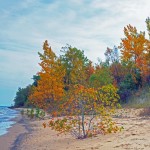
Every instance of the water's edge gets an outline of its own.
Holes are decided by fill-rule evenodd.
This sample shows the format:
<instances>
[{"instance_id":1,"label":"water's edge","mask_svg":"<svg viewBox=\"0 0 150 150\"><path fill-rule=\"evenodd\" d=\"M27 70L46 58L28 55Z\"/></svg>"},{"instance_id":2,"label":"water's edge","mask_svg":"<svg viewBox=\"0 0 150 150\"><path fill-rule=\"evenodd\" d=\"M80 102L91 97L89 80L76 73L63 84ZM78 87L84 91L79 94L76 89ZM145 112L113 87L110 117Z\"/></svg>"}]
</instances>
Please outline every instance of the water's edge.
<instances>
[{"instance_id":1,"label":"water's edge","mask_svg":"<svg viewBox=\"0 0 150 150\"><path fill-rule=\"evenodd\" d=\"M0 118L0 137L8 133L8 131L12 126L16 124L16 118L19 116L20 112L18 110L12 109L9 108L4 106L0 106L0 115L1 113Z\"/></svg>"}]
</instances>

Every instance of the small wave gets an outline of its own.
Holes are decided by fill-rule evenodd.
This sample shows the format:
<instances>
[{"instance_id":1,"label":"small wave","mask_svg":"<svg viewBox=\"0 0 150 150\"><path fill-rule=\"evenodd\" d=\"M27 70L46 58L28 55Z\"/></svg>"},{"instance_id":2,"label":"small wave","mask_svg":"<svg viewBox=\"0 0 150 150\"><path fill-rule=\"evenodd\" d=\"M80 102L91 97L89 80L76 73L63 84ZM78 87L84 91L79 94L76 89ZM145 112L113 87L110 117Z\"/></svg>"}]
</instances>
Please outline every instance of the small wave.
<instances>
[{"instance_id":1,"label":"small wave","mask_svg":"<svg viewBox=\"0 0 150 150\"><path fill-rule=\"evenodd\" d=\"M6 107L0 107L0 136L6 133L7 133L7 129L11 127L15 122L13 121L10 120L14 118L17 116L18 112L15 110L10 109Z\"/></svg>"}]
</instances>

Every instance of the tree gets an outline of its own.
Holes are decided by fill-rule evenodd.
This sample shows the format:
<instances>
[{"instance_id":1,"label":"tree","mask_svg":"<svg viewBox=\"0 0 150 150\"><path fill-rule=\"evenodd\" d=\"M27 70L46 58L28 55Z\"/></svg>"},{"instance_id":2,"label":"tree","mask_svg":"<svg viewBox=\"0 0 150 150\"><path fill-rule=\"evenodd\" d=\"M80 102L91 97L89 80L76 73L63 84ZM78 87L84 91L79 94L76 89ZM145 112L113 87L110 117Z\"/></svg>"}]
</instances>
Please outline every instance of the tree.
<instances>
[{"instance_id":1,"label":"tree","mask_svg":"<svg viewBox=\"0 0 150 150\"><path fill-rule=\"evenodd\" d=\"M49 47L48 41L45 41L43 47L43 54L39 53L39 56L41 60L41 63L38 64L41 66L41 71L36 75L41 77L40 78L37 82L37 88L36 85L33 89L33 93L32 93L29 98L32 103L40 108L51 111L52 112L57 111L57 108L60 101L61 101L64 94L64 85L63 78L64 80L65 71L61 63L60 58L59 60L53 51L52 51L51 47Z\"/></svg>"},{"instance_id":2,"label":"tree","mask_svg":"<svg viewBox=\"0 0 150 150\"><path fill-rule=\"evenodd\" d=\"M89 84L91 75L95 73L95 69L92 63L92 61L88 61L90 62L86 65L85 69L86 83Z\"/></svg>"},{"instance_id":3,"label":"tree","mask_svg":"<svg viewBox=\"0 0 150 150\"><path fill-rule=\"evenodd\" d=\"M121 102L126 103L127 103L127 99L128 99L130 95L131 97L132 91L133 91L137 89L136 83L133 78L131 74L127 74L127 76L126 74L124 78L120 83L119 88L119 92L118 92L120 96L121 100Z\"/></svg>"},{"instance_id":4,"label":"tree","mask_svg":"<svg viewBox=\"0 0 150 150\"><path fill-rule=\"evenodd\" d=\"M150 18L148 17L145 22L146 22L147 29L149 37L150 40Z\"/></svg>"},{"instance_id":5,"label":"tree","mask_svg":"<svg viewBox=\"0 0 150 150\"><path fill-rule=\"evenodd\" d=\"M144 78L147 73L147 69L148 69L146 57L147 53L147 45L148 41L145 37L145 32L142 32L138 33L136 27L134 27L130 25L124 28L124 30L125 38L121 39L120 47L122 56L121 57L122 61L129 62L134 62L135 65L141 72L142 77Z\"/></svg>"},{"instance_id":6,"label":"tree","mask_svg":"<svg viewBox=\"0 0 150 150\"><path fill-rule=\"evenodd\" d=\"M106 59L106 63L109 65L111 74L112 74L114 81L113 80L114 84L114 85L118 86L120 82L122 74L121 76L121 72L122 73L120 69L122 68L120 63L119 60L119 54L118 49L115 45L113 49L107 47L107 49L105 53L104 52Z\"/></svg>"},{"instance_id":7,"label":"tree","mask_svg":"<svg viewBox=\"0 0 150 150\"><path fill-rule=\"evenodd\" d=\"M112 49L108 47L107 48L106 52L104 54L106 58L106 62L109 64L117 62L119 62L119 58L118 49L115 45L113 49Z\"/></svg>"},{"instance_id":8,"label":"tree","mask_svg":"<svg viewBox=\"0 0 150 150\"><path fill-rule=\"evenodd\" d=\"M115 107L116 108L119 97L117 94L117 90L114 86L110 85L107 85L97 89L84 87L83 85L75 85L74 88L67 93L67 99L65 103L62 106L63 109L61 109L65 115L64 117L60 117L51 119L48 124L44 123L43 126L48 126L55 130L61 132L59 133L70 132L79 139L87 138L88 137L93 136L100 133L104 134L113 132L117 132L120 128L115 125L115 122L112 121L110 116L114 111Z\"/></svg>"},{"instance_id":9,"label":"tree","mask_svg":"<svg viewBox=\"0 0 150 150\"><path fill-rule=\"evenodd\" d=\"M34 80L33 85L37 87L38 83L38 80L40 80L40 76L38 75L33 75L33 78L32 79Z\"/></svg>"},{"instance_id":10,"label":"tree","mask_svg":"<svg viewBox=\"0 0 150 150\"><path fill-rule=\"evenodd\" d=\"M16 107L23 107L28 105L28 99L30 94L32 90L32 86L30 85L26 86L28 87L22 88L18 88L18 92L17 90L16 95L14 99L15 104L13 105Z\"/></svg>"},{"instance_id":11,"label":"tree","mask_svg":"<svg viewBox=\"0 0 150 150\"><path fill-rule=\"evenodd\" d=\"M66 45L68 46L62 48L61 52L65 53L64 54L60 56L62 64L63 64L66 71L65 78L65 82L66 88L67 90L70 85L79 84L85 84L86 80L86 75L85 71L88 64L89 64L89 60L84 55L84 51L82 51L74 47L74 48L70 46Z\"/></svg>"},{"instance_id":12,"label":"tree","mask_svg":"<svg viewBox=\"0 0 150 150\"><path fill-rule=\"evenodd\" d=\"M147 49L146 58L148 66L147 73L147 84L148 82L150 86L150 20L149 16L146 20L147 30L148 31L149 39L147 43L148 48Z\"/></svg>"},{"instance_id":13,"label":"tree","mask_svg":"<svg viewBox=\"0 0 150 150\"><path fill-rule=\"evenodd\" d=\"M103 66L99 67L101 66L97 67L96 68L95 73L93 73L90 77L90 84L91 86L96 88L101 87L105 85L111 84L113 81L113 77L112 79L111 73L108 67Z\"/></svg>"}]
</instances>

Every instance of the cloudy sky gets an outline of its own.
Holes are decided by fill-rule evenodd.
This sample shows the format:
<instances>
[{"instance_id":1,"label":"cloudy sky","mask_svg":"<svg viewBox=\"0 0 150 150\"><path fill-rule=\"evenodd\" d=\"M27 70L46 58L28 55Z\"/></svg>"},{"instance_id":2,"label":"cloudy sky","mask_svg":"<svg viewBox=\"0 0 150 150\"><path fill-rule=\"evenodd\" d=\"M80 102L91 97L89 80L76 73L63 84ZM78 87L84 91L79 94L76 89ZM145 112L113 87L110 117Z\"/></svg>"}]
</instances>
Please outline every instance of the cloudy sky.
<instances>
[{"instance_id":1,"label":"cloudy sky","mask_svg":"<svg viewBox=\"0 0 150 150\"><path fill-rule=\"evenodd\" d=\"M13 104L13 99L18 88L19 87L24 87L32 82L32 76L40 69L38 65L39 59L37 53L38 51L42 51L42 44L47 38L55 53L59 56L61 47L66 45L67 43L80 49L84 50L89 59L96 62L98 57L104 60L104 52L107 46L109 47L118 46L122 37L123 39L123 27L129 24L136 26L138 30L146 31L145 20L150 14L150 0L77 0L0 0L0 105L9 105Z\"/></svg>"}]
</instances>

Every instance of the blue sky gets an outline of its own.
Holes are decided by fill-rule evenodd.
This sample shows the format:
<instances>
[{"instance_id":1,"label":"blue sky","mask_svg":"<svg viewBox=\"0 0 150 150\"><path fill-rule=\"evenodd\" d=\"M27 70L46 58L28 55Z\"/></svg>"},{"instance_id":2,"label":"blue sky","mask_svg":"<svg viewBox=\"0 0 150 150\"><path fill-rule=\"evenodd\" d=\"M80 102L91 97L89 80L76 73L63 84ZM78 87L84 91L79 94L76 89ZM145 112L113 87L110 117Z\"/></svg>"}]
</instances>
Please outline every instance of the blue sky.
<instances>
[{"instance_id":1,"label":"blue sky","mask_svg":"<svg viewBox=\"0 0 150 150\"><path fill-rule=\"evenodd\" d=\"M138 30L146 30L145 24L145 20L150 14L150 1L148 0L99 0L12 0L0 0L0 105L9 105L13 104L13 100L18 87L24 87L32 82L32 76L40 69L38 65L39 60L37 52L41 51L43 42L47 39L55 52L59 56L61 47L66 45L67 43L85 51L85 55L95 63L98 58L104 59L104 52L107 46L109 47L118 46L123 35L123 27L129 24L136 26Z\"/></svg>"}]
</instances>

